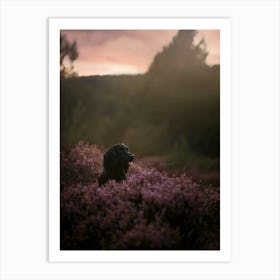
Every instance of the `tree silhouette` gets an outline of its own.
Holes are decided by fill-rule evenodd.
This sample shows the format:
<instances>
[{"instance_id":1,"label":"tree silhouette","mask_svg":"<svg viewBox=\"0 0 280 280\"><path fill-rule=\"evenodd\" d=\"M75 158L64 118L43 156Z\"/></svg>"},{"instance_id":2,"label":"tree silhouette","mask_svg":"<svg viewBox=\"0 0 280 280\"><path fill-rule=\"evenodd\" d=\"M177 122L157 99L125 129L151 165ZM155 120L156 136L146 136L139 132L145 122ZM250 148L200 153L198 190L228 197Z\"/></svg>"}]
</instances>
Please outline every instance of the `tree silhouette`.
<instances>
[{"instance_id":1,"label":"tree silhouette","mask_svg":"<svg viewBox=\"0 0 280 280\"><path fill-rule=\"evenodd\" d=\"M77 48L77 44L75 40L72 44L69 42L66 36L61 34L60 37L60 72L61 76L65 77L69 77L74 76L78 73L74 72L74 67L73 62L77 59L79 54ZM68 58L70 65L71 66L66 66L65 61Z\"/></svg>"},{"instance_id":2,"label":"tree silhouette","mask_svg":"<svg viewBox=\"0 0 280 280\"><path fill-rule=\"evenodd\" d=\"M195 157L199 158L197 164L211 164L203 157L213 159L218 162L220 150L220 66L207 66L206 60L208 52L204 38L194 44L195 30L182 30L177 33L172 41L157 54L148 72L142 75L98 76L61 79L61 143L73 145L81 140L96 144L103 148L108 147L118 142L126 142L139 156L165 156L172 159L173 163L183 166L191 166ZM61 53L61 61L63 65L63 58L69 52Z\"/></svg>"},{"instance_id":3,"label":"tree silhouette","mask_svg":"<svg viewBox=\"0 0 280 280\"><path fill-rule=\"evenodd\" d=\"M193 71L193 68L201 67L205 67L206 65L205 61L208 55L206 43L203 37L197 45L193 45L193 41L197 31L193 30L180 30L174 38L172 42L159 53L155 57L149 69L149 73L154 73L161 74L165 73L169 75L170 73L174 73L174 71L182 71L184 72Z\"/></svg>"}]
</instances>

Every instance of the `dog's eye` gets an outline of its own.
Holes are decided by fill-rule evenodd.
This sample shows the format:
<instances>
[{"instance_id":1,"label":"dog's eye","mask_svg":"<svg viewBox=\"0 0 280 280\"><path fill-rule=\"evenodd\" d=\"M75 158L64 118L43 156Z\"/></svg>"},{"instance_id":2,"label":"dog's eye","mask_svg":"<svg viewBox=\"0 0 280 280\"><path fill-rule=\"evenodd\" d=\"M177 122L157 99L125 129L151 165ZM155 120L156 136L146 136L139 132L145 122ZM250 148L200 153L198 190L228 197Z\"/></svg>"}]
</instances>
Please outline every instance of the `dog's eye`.
<instances>
[{"instance_id":1,"label":"dog's eye","mask_svg":"<svg viewBox=\"0 0 280 280\"><path fill-rule=\"evenodd\" d=\"M125 146L123 146L122 149L124 151L128 151L128 148Z\"/></svg>"},{"instance_id":2,"label":"dog's eye","mask_svg":"<svg viewBox=\"0 0 280 280\"><path fill-rule=\"evenodd\" d=\"M118 150L118 152L124 152L124 148L123 147L119 147Z\"/></svg>"}]
</instances>

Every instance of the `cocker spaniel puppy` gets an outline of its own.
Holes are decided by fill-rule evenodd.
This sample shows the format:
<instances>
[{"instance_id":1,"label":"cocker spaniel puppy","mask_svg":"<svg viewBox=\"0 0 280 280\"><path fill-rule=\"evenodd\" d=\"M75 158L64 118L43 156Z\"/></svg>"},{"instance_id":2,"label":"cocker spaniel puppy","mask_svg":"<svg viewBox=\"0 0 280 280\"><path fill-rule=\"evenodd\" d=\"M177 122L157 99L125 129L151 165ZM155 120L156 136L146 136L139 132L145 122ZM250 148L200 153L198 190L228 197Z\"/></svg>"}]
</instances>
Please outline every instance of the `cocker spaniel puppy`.
<instances>
[{"instance_id":1,"label":"cocker spaniel puppy","mask_svg":"<svg viewBox=\"0 0 280 280\"><path fill-rule=\"evenodd\" d=\"M129 163L133 161L135 156L131 153L128 151L128 147L126 145L122 144L117 144L112 147L104 154L103 161L103 165L104 169L98 179L99 185L100 186L101 186L110 180L114 180L118 182L122 181L122 180L126 179L126 174L128 170L129 166Z\"/></svg>"}]
</instances>

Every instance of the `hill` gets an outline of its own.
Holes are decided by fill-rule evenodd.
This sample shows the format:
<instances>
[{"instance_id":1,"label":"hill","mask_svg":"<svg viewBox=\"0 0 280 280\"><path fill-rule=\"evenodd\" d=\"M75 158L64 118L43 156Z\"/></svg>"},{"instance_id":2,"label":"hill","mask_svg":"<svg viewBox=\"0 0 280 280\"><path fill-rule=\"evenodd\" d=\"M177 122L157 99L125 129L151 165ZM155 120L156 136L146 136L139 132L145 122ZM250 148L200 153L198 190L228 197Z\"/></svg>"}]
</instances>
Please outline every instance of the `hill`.
<instances>
[{"instance_id":1,"label":"hill","mask_svg":"<svg viewBox=\"0 0 280 280\"><path fill-rule=\"evenodd\" d=\"M156 55L147 73L138 75L75 77L61 80L61 144L71 146L82 140L93 144L97 144L102 148L108 147L115 143L125 142L138 157L147 157L156 156L164 158L169 166L176 166L182 168L188 168L196 162L199 167L214 168L218 173L219 169L220 141L220 66L209 67L205 62L207 55L207 48L203 39L196 47L192 44L195 31L191 30L184 30L178 32L173 41Z\"/></svg>"}]
</instances>

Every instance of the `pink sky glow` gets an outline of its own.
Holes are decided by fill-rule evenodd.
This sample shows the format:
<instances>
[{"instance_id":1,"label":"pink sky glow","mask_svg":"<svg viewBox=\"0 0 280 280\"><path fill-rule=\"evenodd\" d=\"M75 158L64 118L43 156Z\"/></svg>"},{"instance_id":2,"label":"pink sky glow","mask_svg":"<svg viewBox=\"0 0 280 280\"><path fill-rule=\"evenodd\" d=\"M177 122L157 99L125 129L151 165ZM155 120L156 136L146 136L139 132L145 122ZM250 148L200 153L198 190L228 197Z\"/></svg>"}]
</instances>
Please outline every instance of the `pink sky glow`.
<instances>
[{"instance_id":1,"label":"pink sky glow","mask_svg":"<svg viewBox=\"0 0 280 280\"><path fill-rule=\"evenodd\" d=\"M171 42L172 38L177 34L178 30L64 30L60 32L65 35L70 42L76 41L79 54L79 58L74 62L75 70L81 76L115 74L134 74L143 73L147 71L155 55ZM195 45L204 35L209 53L206 62L211 65L220 63L220 34L219 30L199 30L194 40Z\"/></svg>"}]
</instances>

